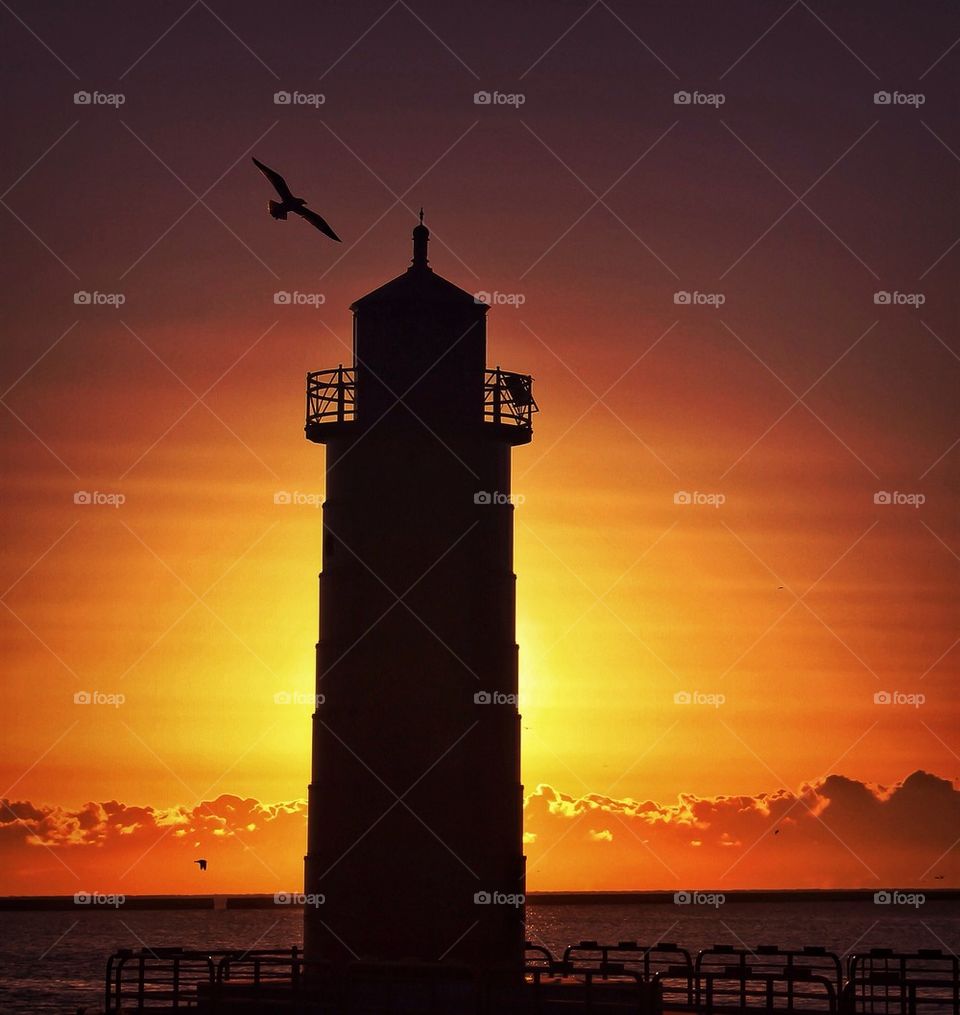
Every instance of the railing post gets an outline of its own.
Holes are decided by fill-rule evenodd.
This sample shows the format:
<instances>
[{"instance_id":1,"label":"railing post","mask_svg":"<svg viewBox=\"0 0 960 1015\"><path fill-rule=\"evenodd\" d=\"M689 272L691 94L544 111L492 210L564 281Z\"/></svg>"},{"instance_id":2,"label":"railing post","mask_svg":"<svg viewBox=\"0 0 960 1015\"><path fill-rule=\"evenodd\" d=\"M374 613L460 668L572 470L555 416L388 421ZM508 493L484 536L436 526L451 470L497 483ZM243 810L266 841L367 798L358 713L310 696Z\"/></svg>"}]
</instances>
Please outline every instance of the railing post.
<instances>
[{"instance_id":1,"label":"railing post","mask_svg":"<svg viewBox=\"0 0 960 1015\"><path fill-rule=\"evenodd\" d=\"M341 423L344 422L344 404L345 390L343 372L343 364L338 365L337 380L337 421Z\"/></svg>"},{"instance_id":2,"label":"railing post","mask_svg":"<svg viewBox=\"0 0 960 1015\"><path fill-rule=\"evenodd\" d=\"M112 954L108 960L105 981L105 1012L110 1013L112 1009L112 981L114 957Z\"/></svg>"},{"instance_id":3,"label":"railing post","mask_svg":"<svg viewBox=\"0 0 960 1015\"><path fill-rule=\"evenodd\" d=\"M495 379L493 399L493 421L498 425L501 421L501 386L502 380L500 367L498 364L495 369Z\"/></svg>"}]
</instances>

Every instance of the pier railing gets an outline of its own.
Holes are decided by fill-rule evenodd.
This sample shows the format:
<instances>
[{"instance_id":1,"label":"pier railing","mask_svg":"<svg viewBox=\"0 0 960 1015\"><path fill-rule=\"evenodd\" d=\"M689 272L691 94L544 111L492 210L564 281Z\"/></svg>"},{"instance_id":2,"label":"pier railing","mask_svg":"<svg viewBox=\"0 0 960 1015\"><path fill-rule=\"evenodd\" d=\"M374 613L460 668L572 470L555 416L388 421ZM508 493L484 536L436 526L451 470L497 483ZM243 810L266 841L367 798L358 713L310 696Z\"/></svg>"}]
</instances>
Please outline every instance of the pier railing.
<instances>
[{"instance_id":1,"label":"pier railing","mask_svg":"<svg viewBox=\"0 0 960 1015\"><path fill-rule=\"evenodd\" d=\"M138 951L122 950L112 955L108 961L105 980L105 1012L148 1011L173 1011L187 1007L188 999L196 999L198 986L212 983L215 977L215 959L219 953L210 951L193 951L180 948L146 948Z\"/></svg>"},{"instance_id":2,"label":"pier railing","mask_svg":"<svg viewBox=\"0 0 960 1015\"><path fill-rule=\"evenodd\" d=\"M875 948L868 952L855 954L848 959L847 980L843 988L844 1009L852 1015L960 1015L960 957L937 949L926 949L915 952L898 952L891 949Z\"/></svg>"},{"instance_id":3,"label":"pier railing","mask_svg":"<svg viewBox=\"0 0 960 1015\"><path fill-rule=\"evenodd\" d=\"M644 1015L686 1011L706 1015L754 1015L758 1012L835 1015L960 1015L960 958L937 949L906 953L880 948L851 956L844 971L840 957L824 948L781 949L769 944L751 949L720 945L700 951L694 960L688 951L668 941L649 946L629 941L607 944L583 940L567 948L558 959L543 945L526 943L523 977L424 963L353 963L335 969L320 963L306 963L299 948L207 951L175 948L148 948L119 951L108 961L105 984L105 1013L195 1010L199 1012L322 1012L326 1015L391 1015L549 1015L580 1012L630 1013Z\"/></svg>"},{"instance_id":4,"label":"pier railing","mask_svg":"<svg viewBox=\"0 0 960 1015\"><path fill-rule=\"evenodd\" d=\"M672 942L661 942L648 946L634 941L620 941L616 944L604 945L594 941L580 941L577 945L566 946L559 968L572 974L583 968L594 967L611 975L621 972L639 973L647 982L657 975L664 1004L672 1008L682 1005L690 1008L694 1002L694 965L690 952Z\"/></svg>"},{"instance_id":5,"label":"pier railing","mask_svg":"<svg viewBox=\"0 0 960 1015\"><path fill-rule=\"evenodd\" d=\"M783 949L773 945L760 945L753 949L736 948L727 944L700 951L695 962L696 995L695 1004L697 1011L709 1015L714 1012L778 1011L837 1012L842 981L842 965L838 955L823 948Z\"/></svg>"}]
</instances>

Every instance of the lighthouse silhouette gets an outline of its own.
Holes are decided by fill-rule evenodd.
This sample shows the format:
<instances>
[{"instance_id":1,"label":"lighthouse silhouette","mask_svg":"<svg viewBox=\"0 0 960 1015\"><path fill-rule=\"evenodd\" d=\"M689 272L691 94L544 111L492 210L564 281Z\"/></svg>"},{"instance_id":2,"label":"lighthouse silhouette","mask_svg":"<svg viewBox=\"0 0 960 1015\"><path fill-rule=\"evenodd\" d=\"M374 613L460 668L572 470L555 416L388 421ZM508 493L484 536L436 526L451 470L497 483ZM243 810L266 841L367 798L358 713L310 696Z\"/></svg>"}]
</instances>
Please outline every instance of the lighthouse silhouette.
<instances>
[{"instance_id":1,"label":"lighthouse silhouette","mask_svg":"<svg viewBox=\"0 0 960 1015\"><path fill-rule=\"evenodd\" d=\"M379 962L413 961L516 971L522 969L524 871L513 538L511 450L532 440L531 415L537 411L529 376L486 367L486 303L434 273L428 262L429 231L420 212L409 269L354 303L353 365L308 374L306 437L327 446L317 675L305 882L305 959L338 966L357 959Z\"/></svg>"}]
</instances>

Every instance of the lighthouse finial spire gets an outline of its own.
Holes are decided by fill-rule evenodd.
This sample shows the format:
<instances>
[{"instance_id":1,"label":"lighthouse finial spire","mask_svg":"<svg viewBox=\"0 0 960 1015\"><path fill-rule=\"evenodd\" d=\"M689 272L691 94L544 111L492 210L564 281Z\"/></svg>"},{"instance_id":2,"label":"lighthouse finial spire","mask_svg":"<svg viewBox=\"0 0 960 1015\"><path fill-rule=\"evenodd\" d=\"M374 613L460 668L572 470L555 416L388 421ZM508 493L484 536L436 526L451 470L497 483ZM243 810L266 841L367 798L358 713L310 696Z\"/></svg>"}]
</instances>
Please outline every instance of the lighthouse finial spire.
<instances>
[{"instance_id":1,"label":"lighthouse finial spire","mask_svg":"<svg viewBox=\"0 0 960 1015\"><path fill-rule=\"evenodd\" d=\"M427 248L429 237L429 230L423 223L424 212L422 206L419 212L419 224L413 229L413 253L412 268L428 268Z\"/></svg>"}]
</instances>

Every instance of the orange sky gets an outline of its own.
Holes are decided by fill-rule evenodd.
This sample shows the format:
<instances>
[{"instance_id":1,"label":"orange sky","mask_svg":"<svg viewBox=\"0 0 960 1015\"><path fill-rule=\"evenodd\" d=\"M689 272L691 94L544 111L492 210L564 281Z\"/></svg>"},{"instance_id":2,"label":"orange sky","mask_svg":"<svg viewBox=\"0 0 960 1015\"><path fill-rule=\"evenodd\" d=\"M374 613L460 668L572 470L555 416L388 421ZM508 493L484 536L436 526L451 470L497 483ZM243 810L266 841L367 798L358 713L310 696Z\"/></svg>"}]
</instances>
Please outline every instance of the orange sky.
<instances>
[{"instance_id":1,"label":"orange sky","mask_svg":"<svg viewBox=\"0 0 960 1015\"><path fill-rule=\"evenodd\" d=\"M35 25L68 67L39 50L12 53L4 76L30 107L12 111L4 177L15 184L2 230L11 261L0 440L5 468L2 640L5 734L0 795L23 804L0 815L1 892L39 894L105 886L122 873L130 892L198 890L192 851L225 851L203 888L270 891L299 879L311 706L274 699L311 693L321 521L315 505L274 504L278 490L323 495L323 451L302 439L303 374L349 360L350 302L406 267L414 208L426 204L434 268L466 289L522 294L524 302L491 310L489 363L533 373L541 409L532 445L515 451L518 606L530 888L866 885L960 876L947 814L956 814L957 744L956 294L956 174L947 87L956 52L923 77L924 111L874 107L878 79L912 91L943 49L944 25L919 20L886 35L853 15L833 27L859 55L832 44L820 80L807 82L802 71L832 36L800 10L723 78L724 108L678 110L670 97L682 83L720 89L720 76L771 21L762 4L684 35L657 6L644 30L667 69L599 10L523 78L519 75L573 19L545 11L535 31L519 12L506 51L435 4L421 12L464 65L399 9L342 62L321 73L375 19L374 9L339 14L317 55L288 46L240 4L235 31L252 42L263 65L202 10L121 77L165 23L112 28L93 58L63 19ZM252 145L328 215L344 246L266 216L264 182L245 157ZM278 109L270 98L280 84L327 91L325 109ZM72 92L96 85L128 95L122 111L75 107ZM530 96L522 109L475 107L477 82ZM795 803L773 853L766 793ZM124 293L123 307L75 305L76 290ZM275 305L276 290L324 294L321 307ZM924 293L922 307L875 304L878 290ZM722 292L722 307L675 304L675 291ZM123 506L73 503L77 491L124 495ZM875 504L878 490L923 495L924 504ZM677 492L723 495L721 505L674 503ZM73 702L78 691L124 696L122 705ZM802 207L781 213L843 155ZM427 54L412 76L401 55L415 46ZM175 176L200 195L227 169L201 207ZM639 159L599 206L592 202Z\"/></svg>"}]
</instances>

